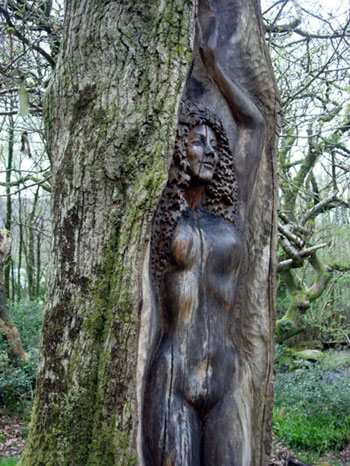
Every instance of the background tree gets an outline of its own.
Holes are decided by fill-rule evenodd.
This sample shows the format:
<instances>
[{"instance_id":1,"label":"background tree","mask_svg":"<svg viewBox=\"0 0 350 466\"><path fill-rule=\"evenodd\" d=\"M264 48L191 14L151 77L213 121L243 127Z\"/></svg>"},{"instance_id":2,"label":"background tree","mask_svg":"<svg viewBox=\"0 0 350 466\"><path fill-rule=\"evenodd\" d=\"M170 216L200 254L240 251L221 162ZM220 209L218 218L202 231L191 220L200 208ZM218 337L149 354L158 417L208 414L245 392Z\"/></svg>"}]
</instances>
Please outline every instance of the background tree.
<instances>
[{"instance_id":1,"label":"background tree","mask_svg":"<svg viewBox=\"0 0 350 466\"><path fill-rule=\"evenodd\" d=\"M5 287L7 296L13 300L27 296L31 299L38 297L43 268L37 273L36 268L48 247L44 239L48 233L34 224L35 210L28 207L31 203L37 207L46 202L44 193L50 190L49 183L49 166L43 138L42 119L42 100L50 73L55 63L54 57L58 50L60 30L60 7L54 2L39 2L15 1L5 1L0 8L1 25L0 29L1 43L0 51L1 59L0 71L1 75L0 96L0 126L1 156L4 168L0 173L1 177L0 184L6 192L6 205L2 214L4 218L4 227L10 232L13 239L13 247L5 268ZM47 226L46 219L38 223ZM36 185L40 185L42 189L36 192ZM26 238L30 240L26 249ZM21 294L21 288L25 289L25 294ZM32 285L33 280L37 285Z\"/></svg>"},{"instance_id":2,"label":"background tree","mask_svg":"<svg viewBox=\"0 0 350 466\"><path fill-rule=\"evenodd\" d=\"M283 123L278 156L281 194L279 272L282 279L280 290L287 290L289 297L284 316L277 323L277 341L282 342L304 330L306 325L305 317L311 306L328 288L333 272L341 270L342 274L349 269L349 263L342 263L324 255L319 250L329 246L330 229L326 235L321 232L326 228L320 217L333 210L327 218L332 222L339 207L349 209L349 173L347 164L350 123L348 90L350 18L347 6L341 5L327 9L312 1L306 6L291 1L266 3L265 13L267 37L271 48L283 104Z\"/></svg>"}]
</instances>

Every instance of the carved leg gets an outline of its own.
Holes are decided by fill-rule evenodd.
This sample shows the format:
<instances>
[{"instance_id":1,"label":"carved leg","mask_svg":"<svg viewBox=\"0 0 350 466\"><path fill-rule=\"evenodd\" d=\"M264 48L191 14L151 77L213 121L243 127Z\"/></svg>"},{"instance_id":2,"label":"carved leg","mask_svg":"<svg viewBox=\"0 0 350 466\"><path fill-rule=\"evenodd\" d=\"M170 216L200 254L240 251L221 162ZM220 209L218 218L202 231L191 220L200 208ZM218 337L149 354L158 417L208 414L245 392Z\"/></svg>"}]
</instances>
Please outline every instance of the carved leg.
<instances>
[{"instance_id":1,"label":"carved leg","mask_svg":"<svg viewBox=\"0 0 350 466\"><path fill-rule=\"evenodd\" d=\"M171 395L169 400L165 395L162 399L156 398L148 401L145 415L146 421L144 419L144 442L145 464L148 466L200 466L199 454L200 450L200 424L196 412L178 395Z\"/></svg>"},{"instance_id":2,"label":"carved leg","mask_svg":"<svg viewBox=\"0 0 350 466\"><path fill-rule=\"evenodd\" d=\"M210 466L216 465L225 466L250 466L251 462L250 448L248 436L247 424L249 422L243 410L237 408L238 404L234 399L233 394L226 394L223 398L210 412L203 427L203 466Z\"/></svg>"},{"instance_id":3,"label":"carved leg","mask_svg":"<svg viewBox=\"0 0 350 466\"><path fill-rule=\"evenodd\" d=\"M177 359L174 355L171 341L164 339L150 368L144 396L143 413L143 451L146 466L197 466L201 463L199 457L201 432L199 419L196 413L179 392L180 388L183 384L183 380L179 378L180 374L176 369Z\"/></svg>"}]
</instances>

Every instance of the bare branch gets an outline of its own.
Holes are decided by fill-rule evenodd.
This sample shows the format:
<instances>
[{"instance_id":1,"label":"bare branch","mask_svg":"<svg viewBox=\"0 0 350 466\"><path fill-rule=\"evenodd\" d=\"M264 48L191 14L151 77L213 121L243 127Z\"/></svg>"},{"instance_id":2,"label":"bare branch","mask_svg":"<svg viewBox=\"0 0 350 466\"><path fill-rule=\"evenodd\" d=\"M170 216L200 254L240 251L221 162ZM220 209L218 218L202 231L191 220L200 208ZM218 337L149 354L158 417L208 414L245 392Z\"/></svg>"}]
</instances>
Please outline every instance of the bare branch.
<instances>
[{"instance_id":1,"label":"bare branch","mask_svg":"<svg viewBox=\"0 0 350 466\"><path fill-rule=\"evenodd\" d=\"M288 227L278 223L278 230L291 241L298 247L301 248L305 245L305 241L290 231Z\"/></svg>"},{"instance_id":2,"label":"bare branch","mask_svg":"<svg viewBox=\"0 0 350 466\"><path fill-rule=\"evenodd\" d=\"M300 223L301 225L305 225L305 224L309 219L313 217L318 213L323 210L325 206L337 199L336 196L337 196L337 192L332 192L332 194L318 203L304 215Z\"/></svg>"},{"instance_id":3,"label":"bare branch","mask_svg":"<svg viewBox=\"0 0 350 466\"><path fill-rule=\"evenodd\" d=\"M10 16L7 10L4 8L0 6L0 12L4 17L8 25L12 30L14 35L25 44L32 49L36 51L47 60L50 65L54 68L56 64L55 60L52 57L52 56L39 46L31 42L17 29L12 21Z\"/></svg>"},{"instance_id":4,"label":"bare branch","mask_svg":"<svg viewBox=\"0 0 350 466\"><path fill-rule=\"evenodd\" d=\"M284 271L294 268L302 267L303 263L303 260L307 258L313 254L317 250L328 246L328 243L321 243L321 244L306 248L298 252L294 248L292 249L294 256L293 258L289 259L279 262L277 268L277 272Z\"/></svg>"},{"instance_id":5,"label":"bare branch","mask_svg":"<svg viewBox=\"0 0 350 466\"><path fill-rule=\"evenodd\" d=\"M299 268L303 266L303 263L297 263L292 259L288 259L278 263L277 268L277 272L280 272L290 270L291 268L295 268L299 267Z\"/></svg>"},{"instance_id":6,"label":"bare branch","mask_svg":"<svg viewBox=\"0 0 350 466\"><path fill-rule=\"evenodd\" d=\"M309 33L296 27L302 22L298 18L294 21L287 25L265 26L265 31L272 33L285 33L292 32L297 34L307 39L326 39L326 40L346 37L350 37L350 31L345 33L319 34Z\"/></svg>"}]
</instances>

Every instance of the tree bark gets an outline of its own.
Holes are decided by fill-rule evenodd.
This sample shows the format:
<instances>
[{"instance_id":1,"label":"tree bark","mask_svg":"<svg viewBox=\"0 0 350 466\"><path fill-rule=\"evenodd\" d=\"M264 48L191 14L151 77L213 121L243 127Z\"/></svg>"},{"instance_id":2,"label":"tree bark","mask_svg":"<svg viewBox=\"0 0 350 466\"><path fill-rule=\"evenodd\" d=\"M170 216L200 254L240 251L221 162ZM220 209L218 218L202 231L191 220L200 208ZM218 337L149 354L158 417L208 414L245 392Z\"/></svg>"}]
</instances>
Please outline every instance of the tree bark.
<instances>
[{"instance_id":1,"label":"tree bark","mask_svg":"<svg viewBox=\"0 0 350 466\"><path fill-rule=\"evenodd\" d=\"M152 220L167 175L169 162L173 154L177 109L191 61L196 9L195 2L182 0L136 2L129 0L115 2L67 1L64 30L60 55L46 100L46 125L49 150L53 166L52 210L53 228L52 269L46 310L34 408L28 445L20 465L124 465L137 463L136 436L138 422L136 361L140 312L146 299L144 276L147 271L146 253L150 239ZM276 95L271 68L263 42L263 32L257 0L251 0L243 4L245 22L250 25L246 51L254 56L252 66L258 66L260 81L256 93L266 121L262 160L252 204L247 244L249 274L243 288L240 319L243 349L251 376L242 390L250 391L252 465L265 465L270 442L272 387L274 272L276 185L273 153L275 146Z\"/></svg>"}]
</instances>

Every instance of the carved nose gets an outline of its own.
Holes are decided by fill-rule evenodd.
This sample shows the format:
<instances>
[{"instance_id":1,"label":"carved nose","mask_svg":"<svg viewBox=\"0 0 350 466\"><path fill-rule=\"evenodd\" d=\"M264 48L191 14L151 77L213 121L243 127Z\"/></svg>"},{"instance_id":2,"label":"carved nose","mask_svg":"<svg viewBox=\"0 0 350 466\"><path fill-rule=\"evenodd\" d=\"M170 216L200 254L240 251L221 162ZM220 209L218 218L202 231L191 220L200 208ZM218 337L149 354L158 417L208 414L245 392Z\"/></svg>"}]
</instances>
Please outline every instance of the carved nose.
<instances>
[{"instance_id":1,"label":"carved nose","mask_svg":"<svg viewBox=\"0 0 350 466\"><path fill-rule=\"evenodd\" d=\"M206 146L205 155L210 157L213 158L215 157L215 152L212 146L210 145L208 145Z\"/></svg>"},{"instance_id":2,"label":"carved nose","mask_svg":"<svg viewBox=\"0 0 350 466\"><path fill-rule=\"evenodd\" d=\"M205 153L205 156L208 161L214 165L216 164L218 160L218 156L216 152L212 146L208 144L207 149Z\"/></svg>"}]
</instances>

